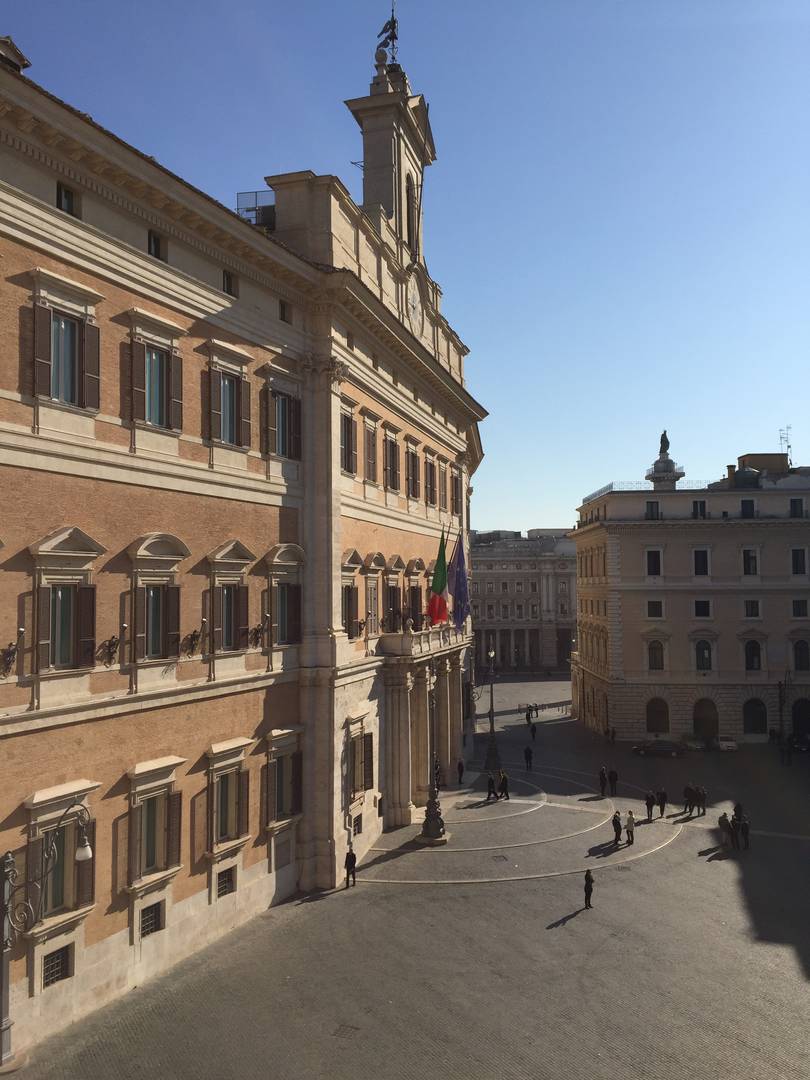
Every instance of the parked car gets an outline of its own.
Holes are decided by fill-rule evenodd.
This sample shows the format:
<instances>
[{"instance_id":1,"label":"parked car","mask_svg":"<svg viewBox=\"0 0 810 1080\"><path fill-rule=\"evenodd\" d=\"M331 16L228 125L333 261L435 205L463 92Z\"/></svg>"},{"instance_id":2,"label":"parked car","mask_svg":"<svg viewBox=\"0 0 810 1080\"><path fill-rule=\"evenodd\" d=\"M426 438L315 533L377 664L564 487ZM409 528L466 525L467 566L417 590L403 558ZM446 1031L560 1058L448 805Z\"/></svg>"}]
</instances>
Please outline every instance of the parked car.
<instances>
[{"instance_id":1,"label":"parked car","mask_svg":"<svg viewBox=\"0 0 810 1080\"><path fill-rule=\"evenodd\" d=\"M738 750L738 743L730 737L722 735L719 735L715 741L715 748L720 751L726 752Z\"/></svg>"},{"instance_id":2,"label":"parked car","mask_svg":"<svg viewBox=\"0 0 810 1080\"><path fill-rule=\"evenodd\" d=\"M697 739L688 739L683 742L687 750L694 751L703 751L707 749L707 744L705 740Z\"/></svg>"},{"instance_id":3,"label":"parked car","mask_svg":"<svg viewBox=\"0 0 810 1080\"><path fill-rule=\"evenodd\" d=\"M632 752L640 756L656 756L677 757L682 756L685 752L685 748L684 744L667 740L648 740L632 747Z\"/></svg>"}]
</instances>

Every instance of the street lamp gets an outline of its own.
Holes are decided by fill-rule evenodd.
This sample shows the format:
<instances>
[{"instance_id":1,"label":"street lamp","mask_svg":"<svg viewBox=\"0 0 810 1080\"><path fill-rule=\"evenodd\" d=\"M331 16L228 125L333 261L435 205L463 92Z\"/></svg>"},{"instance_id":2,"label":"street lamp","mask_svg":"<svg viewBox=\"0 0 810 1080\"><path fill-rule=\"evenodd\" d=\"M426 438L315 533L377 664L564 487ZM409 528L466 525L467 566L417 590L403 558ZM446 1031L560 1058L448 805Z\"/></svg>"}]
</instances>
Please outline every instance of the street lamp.
<instances>
[{"instance_id":1,"label":"street lamp","mask_svg":"<svg viewBox=\"0 0 810 1080\"><path fill-rule=\"evenodd\" d=\"M491 647L488 653L490 664L490 696L489 719L489 738L484 767L486 771L495 773L500 769L501 765L500 759L495 736L494 717L494 680L495 674L494 670L495 652Z\"/></svg>"},{"instance_id":2,"label":"street lamp","mask_svg":"<svg viewBox=\"0 0 810 1080\"><path fill-rule=\"evenodd\" d=\"M439 763L435 748L436 744L435 733L435 715L436 709L435 692L435 671L432 662L429 669L429 744L428 749L429 771L429 790L422 830L419 838L421 842L436 845L446 843L448 838L442 817L438 793L438 777Z\"/></svg>"},{"instance_id":3,"label":"street lamp","mask_svg":"<svg viewBox=\"0 0 810 1080\"><path fill-rule=\"evenodd\" d=\"M83 803L74 802L64 810L50 834L43 855L43 872L39 881L17 881L18 874L13 853L8 850L0 860L0 925L2 931L0 941L0 1070L14 1060L11 1043L10 994L10 953L19 936L26 933L41 920L46 884L58 861L57 838L68 814L73 810L80 831L74 859L76 863L88 862L94 857L86 830L91 817ZM35 903L26 893L29 888L37 891Z\"/></svg>"}]
</instances>

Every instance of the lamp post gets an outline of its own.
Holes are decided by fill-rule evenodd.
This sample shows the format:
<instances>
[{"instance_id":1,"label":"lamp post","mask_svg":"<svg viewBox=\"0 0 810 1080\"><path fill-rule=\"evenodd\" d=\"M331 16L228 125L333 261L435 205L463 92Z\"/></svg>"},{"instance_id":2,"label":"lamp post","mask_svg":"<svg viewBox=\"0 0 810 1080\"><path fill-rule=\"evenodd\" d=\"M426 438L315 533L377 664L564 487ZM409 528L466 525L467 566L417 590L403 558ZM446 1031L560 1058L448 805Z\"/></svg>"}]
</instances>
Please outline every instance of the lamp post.
<instances>
[{"instance_id":1,"label":"lamp post","mask_svg":"<svg viewBox=\"0 0 810 1080\"><path fill-rule=\"evenodd\" d=\"M14 1059L11 1042L10 995L10 953L19 936L26 933L41 920L47 879L54 872L58 859L56 847L59 831L69 813L74 810L79 829L79 836L75 857L75 863L87 862L94 857L86 830L91 817L83 803L74 802L64 810L51 832L43 853L43 872L39 881L19 881L13 852L7 851L0 860L0 1068L11 1065ZM35 899L28 895L29 889L37 891Z\"/></svg>"},{"instance_id":2,"label":"lamp post","mask_svg":"<svg viewBox=\"0 0 810 1080\"><path fill-rule=\"evenodd\" d=\"M484 769L489 772L496 772L500 769L501 765L495 734L494 719L494 680L495 674L494 670L495 652L491 647L488 653L490 664L490 696L489 719L489 737Z\"/></svg>"},{"instance_id":3,"label":"lamp post","mask_svg":"<svg viewBox=\"0 0 810 1080\"><path fill-rule=\"evenodd\" d=\"M777 685L778 695L779 727L779 737L780 743L784 743L784 708L788 694L791 688L791 675L789 670L786 670L784 677Z\"/></svg>"},{"instance_id":4,"label":"lamp post","mask_svg":"<svg viewBox=\"0 0 810 1080\"><path fill-rule=\"evenodd\" d=\"M419 838L421 842L436 845L446 843L448 837L441 814L437 783L438 761L435 749L435 713L436 709L435 694L435 671L432 662L429 668L429 703L428 732L429 790L422 830Z\"/></svg>"}]
</instances>

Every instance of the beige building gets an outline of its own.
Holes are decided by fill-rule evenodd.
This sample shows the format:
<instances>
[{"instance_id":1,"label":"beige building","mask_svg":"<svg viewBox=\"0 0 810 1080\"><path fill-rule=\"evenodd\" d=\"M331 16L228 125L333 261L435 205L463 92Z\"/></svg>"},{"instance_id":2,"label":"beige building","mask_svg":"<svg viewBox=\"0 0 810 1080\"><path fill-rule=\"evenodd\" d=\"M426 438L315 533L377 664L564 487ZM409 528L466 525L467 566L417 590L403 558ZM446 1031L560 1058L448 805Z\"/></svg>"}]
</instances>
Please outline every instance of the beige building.
<instances>
[{"instance_id":1,"label":"beige building","mask_svg":"<svg viewBox=\"0 0 810 1080\"><path fill-rule=\"evenodd\" d=\"M471 608L475 638L475 657L479 673L489 668L488 652L495 650L495 664L500 670L568 672L571 645L576 623L576 567L573 543L562 529L532 529L524 536L518 531L471 532Z\"/></svg>"},{"instance_id":2,"label":"beige building","mask_svg":"<svg viewBox=\"0 0 810 1080\"><path fill-rule=\"evenodd\" d=\"M770 729L810 736L810 468L791 467L786 454L743 454L724 479L702 488L677 488L684 473L669 457L665 432L660 454L643 483L610 483L583 500L575 533L577 568L577 649L572 660L574 711L594 730L615 727L618 738L633 739L664 735L677 739L721 734L748 741L766 740Z\"/></svg>"},{"instance_id":3,"label":"beige building","mask_svg":"<svg viewBox=\"0 0 810 1080\"><path fill-rule=\"evenodd\" d=\"M421 818L430 775L429 720L434 717L437 755L448 770L462 752L464 684L470 678L471 631L424 624L430 575L442 530L467 537L469 478L482 456L477 424L486 413L465 388L465 345L441 313L441 291L424 266L419 187L436 155L424 97L412 92L402 69L379 51L369 94L347 103L361 130L365 168L363 205L356 205L339 179L306 172L273 176L240 217L25 77L26 59L6 37L0 41L0 462L4 506L0 529L0 850L14 852L19 885L39 918L20 927L11 954L11 1013L18 1050L130 988L296 890L335 886L350 842L360 858L384 830ZM85 817L93 859L74 863Z\"/></svg>"}]
</instances>

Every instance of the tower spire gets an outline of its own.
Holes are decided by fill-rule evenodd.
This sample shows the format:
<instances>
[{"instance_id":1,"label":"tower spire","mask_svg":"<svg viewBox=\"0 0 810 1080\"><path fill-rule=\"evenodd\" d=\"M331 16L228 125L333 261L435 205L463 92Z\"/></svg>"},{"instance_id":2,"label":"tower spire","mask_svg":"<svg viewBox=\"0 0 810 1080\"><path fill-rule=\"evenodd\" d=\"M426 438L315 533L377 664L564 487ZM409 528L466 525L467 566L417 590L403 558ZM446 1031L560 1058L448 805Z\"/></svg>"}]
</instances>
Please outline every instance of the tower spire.
<instances>
[{"instance_id":1,"label":"tower spire","mask_svg":"<svg viewBox=\"0 0 810 1080\"><path fill-rule=\"evenodd\" d=\"M398 22L395 12L395 0L392 0L391 17L384 25L378 35L379 39L377 49L390 49L390 61L393 65L397 60L398 38Z\"/></svg>"}]
</instances>

